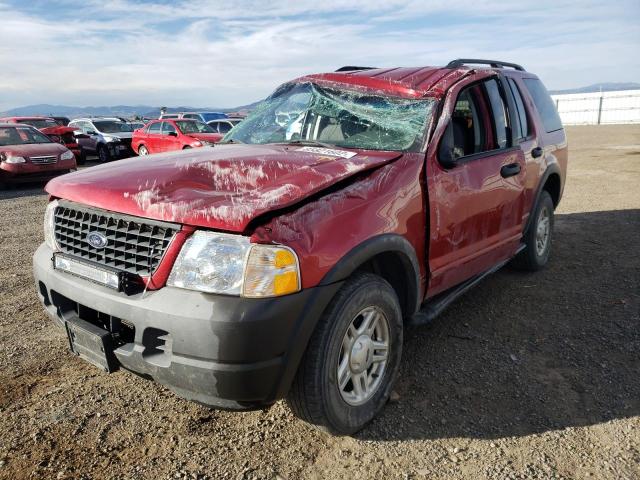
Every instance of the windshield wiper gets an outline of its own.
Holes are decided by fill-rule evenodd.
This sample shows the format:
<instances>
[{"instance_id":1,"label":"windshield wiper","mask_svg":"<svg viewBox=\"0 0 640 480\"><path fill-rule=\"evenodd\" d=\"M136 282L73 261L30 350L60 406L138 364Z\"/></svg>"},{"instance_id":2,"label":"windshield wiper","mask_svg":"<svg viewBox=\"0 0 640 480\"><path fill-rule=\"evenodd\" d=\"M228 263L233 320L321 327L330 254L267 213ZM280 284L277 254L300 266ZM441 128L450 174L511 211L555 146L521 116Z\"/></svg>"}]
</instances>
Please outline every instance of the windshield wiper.
<instances>
[{"instance_id":1,"label":"windshield wiper","mask_svg":"<svg viewBox=\"0 0 640 480\"><path fill-rule=\"evenodd\" d=\"M315 146L319 146L324 148L333 149L337 147L334 145L318 141L310 140L303 140L297 139L299 140L294 140L287 142L286 143L290 145L300 145Z\"/></svg>"},{"instance_id":2,"label":"windshield wiper","mask_svg":"<svg viewBox=\"0 0 640 480\"><path fill-rule=\"evenodd\" d=\"M229 144L233 143L238 144L242 144L246 143L238 140L233 139L229 139L229 140L217 142L219 144Z\"/></svg>"}]
</instances>

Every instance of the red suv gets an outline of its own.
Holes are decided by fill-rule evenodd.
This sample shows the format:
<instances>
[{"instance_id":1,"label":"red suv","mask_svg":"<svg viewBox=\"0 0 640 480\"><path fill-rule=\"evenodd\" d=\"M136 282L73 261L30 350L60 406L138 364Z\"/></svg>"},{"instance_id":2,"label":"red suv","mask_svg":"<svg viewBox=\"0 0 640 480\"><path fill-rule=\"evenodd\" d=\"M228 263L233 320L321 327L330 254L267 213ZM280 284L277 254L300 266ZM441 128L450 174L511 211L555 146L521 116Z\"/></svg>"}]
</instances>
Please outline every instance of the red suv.
<instances>
[{"instance_id":1,"label":"red suv","mask_svg":"<svg viewBox=\"0 0 640 480\"><path fill-rule=\"evenodd\" d=\"M182 397L215 407L234 409L260 408L285 397L296 415L331 432L352 433L363 427L386 404L399 368L405 325L427 323L466 290L510 261L531 272L543 267L549 259L555 209L561 199L567 167L567 142L556 108L539 79L516 64L471 59L453 61L445 67L383 68L343 67L338 72L305 76L282 85L215 147L80 171L48 183L51 200L45 215L45 242L34 255L34 271L39 297L51 317L67 331L71 350L108 372L122 366L169 387Z\"/></svg>"},{"instance_id":2,"label":"red suv","mask_svg":"<svg viewBox=\"0 0 640 480\"><path fill-rule=\"evenodd\" d=\"M182 119L172 120L166 119L152 121L134 132L132 140L132 149L141 156L156 153L206 146L210 145L222 139L223 135L218 133L206 124L198 120Z\"/></svg>"}]
</instances>

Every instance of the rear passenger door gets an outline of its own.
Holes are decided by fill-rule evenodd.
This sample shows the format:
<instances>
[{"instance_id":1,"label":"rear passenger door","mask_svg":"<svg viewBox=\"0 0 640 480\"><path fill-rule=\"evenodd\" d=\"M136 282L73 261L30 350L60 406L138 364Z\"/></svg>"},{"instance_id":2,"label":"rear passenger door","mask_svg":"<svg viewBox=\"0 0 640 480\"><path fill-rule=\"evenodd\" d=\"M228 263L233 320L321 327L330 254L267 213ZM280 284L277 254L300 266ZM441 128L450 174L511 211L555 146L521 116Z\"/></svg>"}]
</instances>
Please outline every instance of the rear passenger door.
<instances>
[{"instance_id":1,"label":"rear passenger door","mask_svg":"<svg viewBox=\"0 0 640 480\"><path fill-rule=\"evenodd\" d=\"M473 75L467 82L452 89L447 95L444 111L432 142L436 150L429 149L427 176L429 191L430 219L429 267L431 274L430 293L437 293L462 282L513 256L519 246L522 234L524 197L525 161L523 151L513 138L514 119L504 77L484 73Z\"/></svg>"}]
</instances>

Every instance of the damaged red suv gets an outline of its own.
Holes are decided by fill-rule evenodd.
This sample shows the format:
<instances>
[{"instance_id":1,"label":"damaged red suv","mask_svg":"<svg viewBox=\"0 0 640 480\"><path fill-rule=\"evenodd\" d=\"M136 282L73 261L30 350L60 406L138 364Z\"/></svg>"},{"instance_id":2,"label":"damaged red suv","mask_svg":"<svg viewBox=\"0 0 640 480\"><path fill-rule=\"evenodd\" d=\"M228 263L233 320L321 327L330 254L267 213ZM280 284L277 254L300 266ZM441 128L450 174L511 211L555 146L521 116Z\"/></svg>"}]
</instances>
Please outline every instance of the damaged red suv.
<instances>
[{"instance_id":1,"label":"damaged red suv","mask_svg":"<svg viewBox=\"0 0 640 480\"><path fill-rule=\"evenodd\" d=\"M45 215L45 242L33 256L37 292L47 312L68 333L71 351L108 372L122 367L162 383L182 397L210 406L231 409L261 408L285 397L297 416L334 433L352 433L365 426L386 404L400 365L404 326L429 322L466 290L510 261L527 270L541 269L549 260L555 209L561 199L567 167L567 141L554 105L539 79L515 64L472 59L454 61L444 67L404 68L343 68L333 73L309 75L282 85L216 146L105 165L52 180L46 187L52 198Z\"/></svg>"}]
</instances>

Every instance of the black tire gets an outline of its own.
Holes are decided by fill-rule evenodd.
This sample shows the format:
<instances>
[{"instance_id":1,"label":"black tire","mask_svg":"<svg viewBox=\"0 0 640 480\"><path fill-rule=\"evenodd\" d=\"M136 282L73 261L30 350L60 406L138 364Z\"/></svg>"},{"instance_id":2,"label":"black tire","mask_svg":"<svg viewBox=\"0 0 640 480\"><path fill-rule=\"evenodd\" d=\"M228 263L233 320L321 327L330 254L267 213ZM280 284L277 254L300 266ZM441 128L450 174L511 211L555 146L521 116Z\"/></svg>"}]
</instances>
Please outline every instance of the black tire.
<instances>
[{"instance_id":1,"label":"black tire","mask_svg":"<svg viewBox=\"0 0 640 480\"><path fill-rule=\"evenodd\" d=\"M85 149L80 148L80 152L78 158L77 156L76 161L77 165L84 165L86 162L86 152L83 150Z\"/></svg>"},{"instance_id":2,"label":"black tire","mask_svg":"<svg viewBox=\"0 0 640 480\"><path fill-rule=\"evenodd\" d=\"M98 145L96 154L97 152L98 159L101 163L105 163L111 160L111 156L106 146L102 145Z\"/></svg>"},{"instance_id":3,"label":"black tire","mask_svg":"<svg viewBox=\"0 0 640 480\"><path fill-rule=\"evenodd\" d=\"M348 280L332 300L319 322L310 340L287 398L287 403L296 416L322 429L334 434L352 434L361 429L378 414L387 402L399 369L402 349L403 328L401 311L398 299L392 287L381 277L366 272L355 276ZM355 406L348 404L342 395L337 379L338 362L342 351L343 339L348 328L363 310L368 307L374 307L386 316L388 328L388 354L386 364L382 373L382 379L365 402Z\"/></svg>"},{"instance_id":4,"label":"black tire","mask_svg":"<svg viewBox=\"0 0 640 480\"><path fill-rule=\"evenodd\" d=\"M539 199L532 214L532 221L527 231L522 238L526 248L514 259L513 264L518 269L529 271L537 271L544 267L548 262L550 255L553 235L554 217L554 205L550 195L547 191L542 191ZM547 212L549 225L548 232L548 236L543 249L538 249L538 226Z\"/></svg>"},{"instance_id":5,"label":"black tire","mask_svg":"<svg viewBox=\"0 0 640 480\"><path fill-rule=\"evenodd\" d=\"M183 150L191 149L192 147L188 145L187 145L183 147Z\"/></svg>"}]
</instances>

